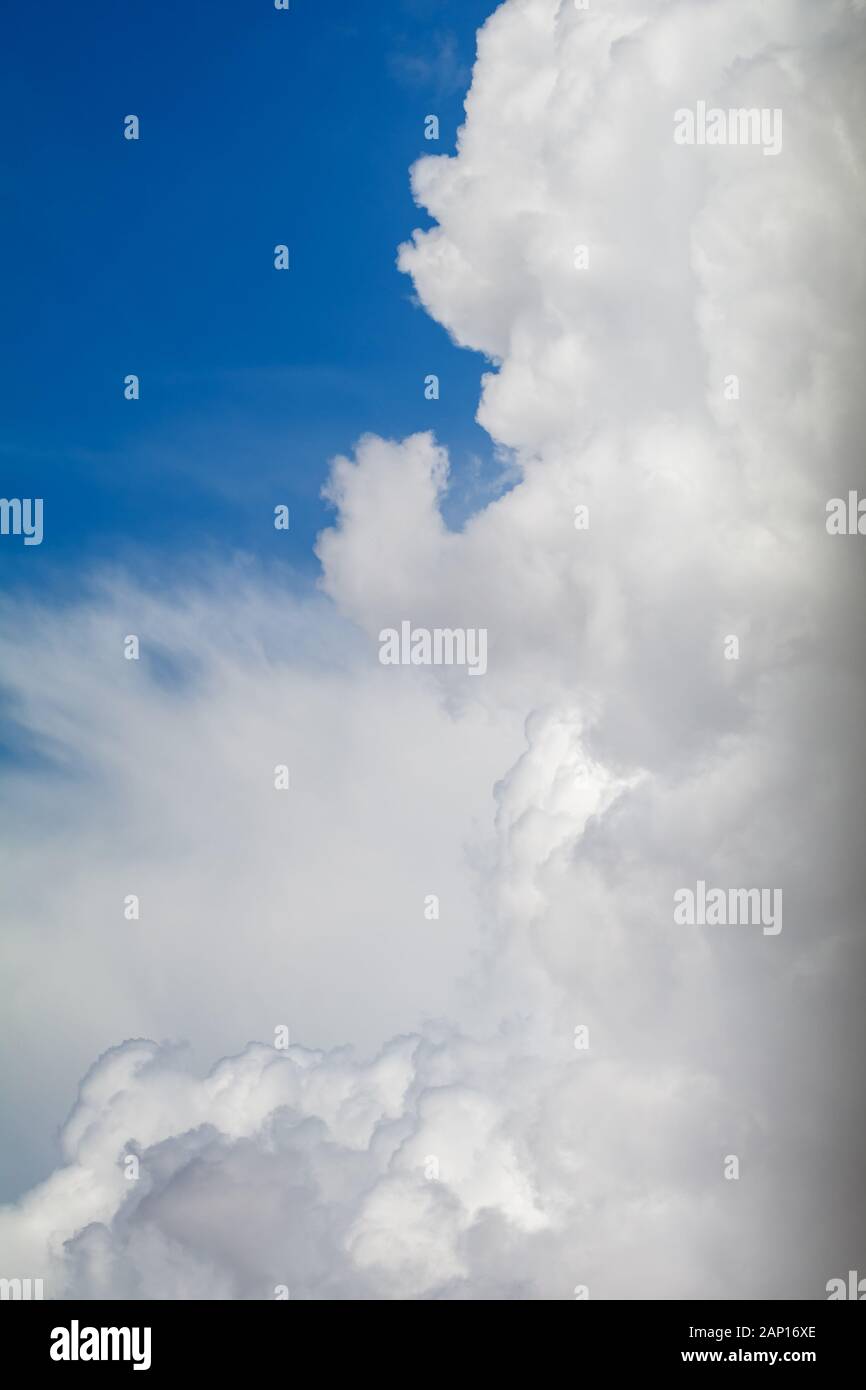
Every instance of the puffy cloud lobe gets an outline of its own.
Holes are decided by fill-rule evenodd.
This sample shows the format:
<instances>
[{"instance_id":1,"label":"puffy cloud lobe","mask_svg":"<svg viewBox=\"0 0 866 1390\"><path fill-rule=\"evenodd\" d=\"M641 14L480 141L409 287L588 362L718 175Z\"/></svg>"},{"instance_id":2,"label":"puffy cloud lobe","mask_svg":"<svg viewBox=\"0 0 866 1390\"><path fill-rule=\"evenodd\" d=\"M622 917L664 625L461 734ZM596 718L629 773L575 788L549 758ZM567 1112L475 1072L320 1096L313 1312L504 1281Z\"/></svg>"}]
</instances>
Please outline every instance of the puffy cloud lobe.
<instances>
[{"instance_id":1,"label":"puffy cloud lobe","mask_svg":"<svg viewBox=\"0 0 866 1390\"><path fill-rule=\"evenodd\" d=\"M518 1079L506 1076L499 1048L482 1049L452 1035L436 1043L413 1038L394 1040L371 1065L359 1066L344 1054L316 1055L297 1047L284 1054L257 1044L222 1062L204 1080L190 1076L177 1052L131 1041L107 1053L90 1071L62 1136L66 1165L0 1220L5 1257L44 1271L51 1297L271 1297L281 1284L295 1297L455 1297L492 1275L478 1249L526 1251L522 1258L543 1260L551 1228L576 1219L568 1186L580 1173L581 1207L587 1214L600 1198L581 1171L598 1139L575 1148L564 1117L532 1097L540 1075L549 1094L550 1070L524 1064ZM666 1091L673 1081L655 1078L654 1113L676 1111L685 1129L684 1097ZM516 1098L537 1112L539 1136L517 1124L513 1107ZM570 1277L561 1248L545 1280L553 1297L557 1280ZM122 1159L133 1151L140 1159L140 1178L127 1180ZM547 1191L543 1199L533 1183L542 1169ZM571 1096L571 1084L561 1076L561 1100ZM560 1145L545 1154L544 1142L553 1136ZM629 1108L640 1115L638 1087ZM670 1173L671 1201L679 1174ZM599 1251L584 1266L598 1268ZM592 1106L601 1119L599 1094Z\"/></svg>"},{"instance_id":2,"label":"puffy cloud lobe","mask_svg":"<svg viewBox=\"0 0 866 1390\"><path fill-rule=\"evenodd\" d=\"M203 1080L190 1075L177 1051L133 1041L111 1050L90 1070L62 1136L65 1166L26 1197L18 1217L7 1212L2 1219L5 1256L47 1268L52 1297L75 1291L97 1297L119 1288L129 1297L214 1296L273 1297L275 1286L288 1283L301 1297L344 1286L358 1294L378 1290L427 1292L467 1272L458 1250L461 1237L481 1210L499 1210L519 1229L532 1231L546 1224L505 1127L503 1106L467 1083L431 1084L428 1043L409 1037L393 1041L372 1064L359 1065L344 1052L317 1054L295 1047L283 1052L257 1044L222 1062ZM140 1177L129 1180L123 1161L130 1152L140 1159ZM442 1153L443 1173L428 1172L430 1154Z\"/></svg>"}]
</instances>

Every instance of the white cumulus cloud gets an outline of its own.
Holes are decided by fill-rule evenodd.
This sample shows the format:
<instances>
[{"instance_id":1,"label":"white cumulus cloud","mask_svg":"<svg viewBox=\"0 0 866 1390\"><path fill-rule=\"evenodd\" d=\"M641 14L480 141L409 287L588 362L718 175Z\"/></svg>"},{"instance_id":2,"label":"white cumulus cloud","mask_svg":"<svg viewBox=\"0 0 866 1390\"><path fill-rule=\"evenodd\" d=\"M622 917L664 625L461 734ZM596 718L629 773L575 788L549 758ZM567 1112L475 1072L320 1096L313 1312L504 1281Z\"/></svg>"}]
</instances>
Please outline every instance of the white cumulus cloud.
<instances>
[{"instance_id":1,"label":"white cumulus cloud","mask_svg":"<svg viewBox=\"0 0 866 1390\"><path fill-rule=\"evenodd\" d=\"M292 599L256 574L211 574L190 589L153 596L121 580L61 614L38 606L0 618L12 711L34 757L16 773L4 881L13 888L7 1014L28 1068L6 1084L29 1144L45 1116L25 1094L35 1089L56 1116L84 1071L53 1172L0 1212L3 1269L45 1277L54 1296L270 1298L278 1285L300 1298L569 1298L583 1284L593 1297L822 1297L826 1280L863 1262L862 1126L849 1105L863 1043L856 981L862 978L862 550L824 529L825 500L864 483L862 166L864 7L858 0L676 0L576 7L565 0L505 0L483 28L456 156L420 160L412 189L434 222L398 252L422 305L459 343L487 355L478 419L515 466L517 483L452 533L440 515L449 457L432 434L395 442L369 436L330 469L335 522L318 540L322 595ZM415 626L487 629L488 673L379 666L378 634L408 618ZM672 893L697 881L784 891L784 929L676 927ZM673 113L697 103L783 111L783 150L677 145ZM148 654L140 669L117 658L130 630ZM275 763L291 765L292 791L282 804L271 779ZM140 891L142 923L123 923L120 903ZM270 1042L279 1024L292 1028L288 1052ZM441 900L440 920L424 919L426 894Z\"/></svg>"}]
</instances>

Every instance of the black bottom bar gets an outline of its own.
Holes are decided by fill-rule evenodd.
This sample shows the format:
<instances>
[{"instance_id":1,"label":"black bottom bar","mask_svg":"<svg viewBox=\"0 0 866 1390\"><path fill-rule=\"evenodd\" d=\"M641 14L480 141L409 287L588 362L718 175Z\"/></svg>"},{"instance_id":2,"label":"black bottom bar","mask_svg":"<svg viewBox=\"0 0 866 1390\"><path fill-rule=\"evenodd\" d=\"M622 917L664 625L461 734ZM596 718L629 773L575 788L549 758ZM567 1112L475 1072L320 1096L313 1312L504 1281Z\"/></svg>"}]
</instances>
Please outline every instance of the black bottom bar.
<instances>
[{"instance_id":1,"label":"black bottom bar","mask_svg":"<svg viewBox=\"0 0 866 1390\"><path fill-rule=\"evenodd\" d=\"M706 1367L761 1367L767 1371L794 1366L825 1374L849 1368L856 1374L865 1326L858 1311L830 1302L579 1302L508 1315L508 1322L498 1326L497 1304L460 1303L451 1313L425 1305L370 1303L267 1302L5 1302L0 1309L6 1366L12 1351L26 1374L32 1369L58 1376L138 1373L156 1379L191 1372L225 1376L273 1371L295 1379L305 1361L321 1361L323 1372L333 1375L335 1361L357 1376L384 1362L408 1375L405 1354L410 1343L428 1375L441 1356L442 1373L452 1377L484 1359L488 1373L505 1356L515 1373L514 1353L535 1360L534 1380L552 1369L551 1357L562 1358L576 1370L665 1372Z\"/></svg>"}]
</instances>

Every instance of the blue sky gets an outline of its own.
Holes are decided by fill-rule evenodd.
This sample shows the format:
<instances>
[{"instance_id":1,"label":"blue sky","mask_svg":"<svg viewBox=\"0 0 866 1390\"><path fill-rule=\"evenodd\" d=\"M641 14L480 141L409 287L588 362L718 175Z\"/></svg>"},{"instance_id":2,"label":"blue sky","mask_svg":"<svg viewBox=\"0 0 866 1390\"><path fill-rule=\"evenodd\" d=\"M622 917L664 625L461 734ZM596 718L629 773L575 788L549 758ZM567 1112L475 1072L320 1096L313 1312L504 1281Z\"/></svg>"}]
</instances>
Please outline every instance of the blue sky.
<instances>
[{"instance_id":1,"label":"blue sky","mask_svg":"<svg viewBox=\"0 0 866 1390\"><path fill-rule=\"evenodd\" d=\"M301 580L317 572L311 544L330 514L319 495L331 455L349 450L365 430L396 437L431 426L451 451L455 480L446 515L456 524L472 506L477 482L493 471L488 438L474 423L483 359L457 348L411 299L412 283L395 268L396 246L427 219L410 199L408 167L423 152L452 153L474 55L476 30L494 7L491 0L295 0L289 13L275 11L269 0L152 0L141 6L96 0L83 7L53 1L10 10L2 68L4 296L0 495L45 498L45 539L39 548L7 540L0 556L5 579L71 596L95 565L121 561L139 575L170 578L203 557L243 552L290 562ZM269 518L277 501L292 508L291 536L274 532ZM273 270L273 246L280 241L291 247L292 270ZM442 399L426 402L422 382L429 371L441 375ZM441 141L425 143L422 123L429 112L441 117ZM133 371L142 379L139 402L123 400L123 378ZM133 112L142 120L139 142L123 139L123 117Z\"/></svg>"}]
</instances>

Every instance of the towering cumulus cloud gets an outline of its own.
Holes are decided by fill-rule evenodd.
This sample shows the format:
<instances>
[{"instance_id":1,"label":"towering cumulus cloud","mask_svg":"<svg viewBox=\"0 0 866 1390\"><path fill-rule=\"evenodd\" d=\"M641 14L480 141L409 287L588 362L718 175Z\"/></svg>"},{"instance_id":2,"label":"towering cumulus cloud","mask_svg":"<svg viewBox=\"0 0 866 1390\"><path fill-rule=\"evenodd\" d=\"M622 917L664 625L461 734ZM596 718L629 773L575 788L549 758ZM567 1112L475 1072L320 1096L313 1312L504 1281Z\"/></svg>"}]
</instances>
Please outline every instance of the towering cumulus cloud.
<instances>
[{"instance_id":1,"label":"towering cumulus cloud","mask_svg":"<svg viewBox=\"0 0 866 1390\"><path fill-rule=\"evenodd\" d=\"M54 1020L39 1032L32 985L13 1007L22 1050L47 1072L92 1040L94 1054L132 1032L186 1038L225 1057L207 1073L174 1045L129 1040L107 1050L87 1073L62 1135L62 1166L0 1214L4 1265L44 1277L52 1296L315 1298L815 1297L866 1257L857 1193L863 1162L862 1124L850 1104L864 1043L856 985L863 980L863 538L828 533L826 503L863 486L863 58L863 0L590 0L505 0L483 28L456 157L423 158L411 173L415 198L433 220L398 252L424 310L488 360L478 418L513 468L516 484L452 533L440 513L449 460L432 436L364 441L329 477L336 524L319 538L323 599L291 605L253 576L159 599L115 588L60 618L35 610L25 628L2 621L22 726L67 775L25 774L9 872L23 888L14 959L22 981L41 971ZM485 630L488 669L475 681L460 666L382 666L379 635L409 619L415 629ZM132 604L180 674L155 671L123 705L99 663ZM163 936L147 947L109 946L94 925L95 905L126 890L136 864L159 903ZM70 854L61 913L36 880L32 827L47 820ZM282 738L294 751L291 823L251 789ZM86 1025L63 993L83 953L89 959ZM780 113L772 158L750 113ZM110 816L121 863L100 861L101 830ZM760 892L775 894L777 931L760 919ZM331 1044L339 1040L376 1046L372 1062ZM707 139L678 139L699 110ZM674 915L684 889L705 912ZM423 917L426 894L439 896L442 917ZM292 651L268 647L289 623Z\"/></svg>"}]
</instances>

